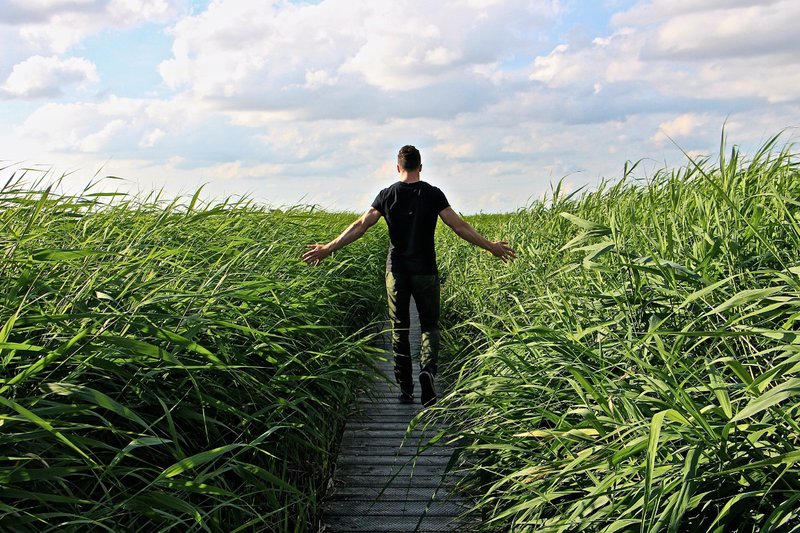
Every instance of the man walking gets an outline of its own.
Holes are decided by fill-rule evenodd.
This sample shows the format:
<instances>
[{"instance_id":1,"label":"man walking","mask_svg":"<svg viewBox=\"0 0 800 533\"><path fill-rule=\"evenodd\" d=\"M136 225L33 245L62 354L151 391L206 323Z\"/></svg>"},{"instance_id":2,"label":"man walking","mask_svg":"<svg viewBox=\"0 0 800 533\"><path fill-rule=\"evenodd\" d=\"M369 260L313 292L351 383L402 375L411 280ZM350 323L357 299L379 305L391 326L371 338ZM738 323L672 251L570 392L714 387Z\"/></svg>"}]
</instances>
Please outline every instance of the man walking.
<instances>
[{"instance_id":1,"label":"man walking","mask_svg":"<svg viewBox=\"0 0 800 533\"><path fill-rule=\"evenodd\" d=\"M410 317L409 310L411 295L416 302L421 328L419 372L422 405L431 406L437 399L435 383L439 345L439 327L440 284L435 254L434 237L437 220L439 217L461 238L490 252L504 261L517 257L506 241L488 241L455 212L440 189L420 180L422 166L420 153L414 146L406 145L399 150L396 167L401 179L379 193L368 210L335 239L326 244L312 244L302 258L307 263L316 265L335 251L357 240L383 216L388 226L390 242L386 268L386 284L391 325L396 379L400 386L399 400L404 403L414 402L414 386L409 338Z\"/></svg>"}]
</instances>

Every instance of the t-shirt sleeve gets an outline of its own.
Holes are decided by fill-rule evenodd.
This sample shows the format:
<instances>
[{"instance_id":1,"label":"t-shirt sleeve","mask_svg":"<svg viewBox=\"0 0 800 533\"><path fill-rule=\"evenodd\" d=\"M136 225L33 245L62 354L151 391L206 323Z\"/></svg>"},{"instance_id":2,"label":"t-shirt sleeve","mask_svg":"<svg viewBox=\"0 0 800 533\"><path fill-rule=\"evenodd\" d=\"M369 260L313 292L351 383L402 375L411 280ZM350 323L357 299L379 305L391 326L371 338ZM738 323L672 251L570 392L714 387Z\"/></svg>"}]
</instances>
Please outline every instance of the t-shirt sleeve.
<instances>
[{"instance_id":1,"label":"t-shirt sleeve","mask_svg":"<svg viewBox=\"0 0 800 533\"><path fill-rule=\"evenodd\" d=\"M443 210L450 206L450 205L445 195L439 188L435 188L435 193L434 197L435 201L435 212L438 214Z\"/></svg>"},{"instance_id":2,"label":"t-shirt sleeve","mask_svg":"<svg viewBox=\"0 0 800 533\"><path fill-rule=\"evenodd\" d=\"M378 194L372 203L371 206L380 212L382 216L386 216L384 204L385 204L385 199L386 193L385 195L386 190L381 190Z\"/></svg>"}]
</instances>

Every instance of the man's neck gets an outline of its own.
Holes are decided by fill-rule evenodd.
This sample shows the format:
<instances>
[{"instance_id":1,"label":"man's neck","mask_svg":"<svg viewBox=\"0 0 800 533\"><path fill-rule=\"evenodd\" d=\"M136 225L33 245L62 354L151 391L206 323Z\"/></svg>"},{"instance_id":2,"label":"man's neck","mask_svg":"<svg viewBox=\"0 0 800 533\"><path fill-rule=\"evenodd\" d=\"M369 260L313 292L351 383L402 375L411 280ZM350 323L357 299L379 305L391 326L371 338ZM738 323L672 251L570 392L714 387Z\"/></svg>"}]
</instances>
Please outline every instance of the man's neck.
<instances>
[{"instance_id":1,"label":"man's neck","mask_svg":"<svg viewBox=\"0 0 800 533\"><path fill-rule=\"evenodd\" d=\"M407 184L415 183L420 181L420 172L416 171L408 172L404 171L400 173L400 181Z\"/></svg>"}]
</instances>

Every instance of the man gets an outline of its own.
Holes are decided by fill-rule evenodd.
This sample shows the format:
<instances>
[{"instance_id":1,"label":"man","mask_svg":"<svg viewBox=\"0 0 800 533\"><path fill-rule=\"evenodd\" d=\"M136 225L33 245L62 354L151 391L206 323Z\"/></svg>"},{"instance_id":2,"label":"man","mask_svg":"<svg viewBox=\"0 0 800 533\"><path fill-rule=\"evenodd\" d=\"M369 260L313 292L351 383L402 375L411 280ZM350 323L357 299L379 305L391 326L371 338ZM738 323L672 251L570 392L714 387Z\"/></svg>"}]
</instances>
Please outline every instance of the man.
<instances>
[{"instance_id":1,"label":"man","mask_svg":"<svg viewBox=\"0 0 800 533\"><path fill-rule=\"evenodd\" d=\"M399 400L404 403L412 403L414 387L409 339L409 306L412 294L416 303L421 327L419 383L421 387L421 404L431 406L437 399L435 383L439 345L439 328L440 285L435 255L434 236L437 219L441 218L458 236L506 261L516 257L514 250L504 241L488 241L455 212L440 189L420 180L422 166L420 153L414 146L406 145L399 150L396 167L401 179L379 193L369 209L335 239L326 244L312 244L302 258L307 263L316 265L335 251L357 240L383 216L388 224L390 240L386 271L386 284L394 354L395 376L401 390Z\"/></svg>"}]
</instances>

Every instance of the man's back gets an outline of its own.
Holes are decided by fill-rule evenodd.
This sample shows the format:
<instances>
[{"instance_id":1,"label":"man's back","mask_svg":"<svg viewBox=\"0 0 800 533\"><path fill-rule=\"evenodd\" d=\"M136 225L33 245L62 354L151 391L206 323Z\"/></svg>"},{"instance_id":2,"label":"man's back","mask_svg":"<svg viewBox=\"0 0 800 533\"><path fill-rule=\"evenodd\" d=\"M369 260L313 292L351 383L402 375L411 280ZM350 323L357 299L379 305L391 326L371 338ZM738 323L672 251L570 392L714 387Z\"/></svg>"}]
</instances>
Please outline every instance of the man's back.
<instances>
[{"instance_id":1,"label":"man's back","mask_svg":"<svg viewBox=\"0 0 800 533\"><path fill-rule=\"evenodd\" d=\"M434 274L438 272L435 255L434 235L439 213L450 205L440 189L422 181L407 183L400 181L379 192L372 206L383 215L389 228L390 244L387 260L387 271L398 273L421 274Z\"/></svg>"}]
</instances>

